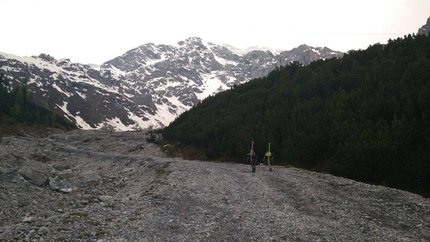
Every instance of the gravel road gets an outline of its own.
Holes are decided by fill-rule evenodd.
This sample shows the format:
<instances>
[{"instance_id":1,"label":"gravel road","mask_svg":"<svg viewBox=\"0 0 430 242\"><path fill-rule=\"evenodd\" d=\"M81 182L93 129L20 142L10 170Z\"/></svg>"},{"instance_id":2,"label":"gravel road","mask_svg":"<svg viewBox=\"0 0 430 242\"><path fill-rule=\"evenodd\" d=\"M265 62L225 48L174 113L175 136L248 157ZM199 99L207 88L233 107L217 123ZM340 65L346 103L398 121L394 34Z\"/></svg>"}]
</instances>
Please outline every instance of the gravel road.
<instances>
[{"instance_id":1,"label":"gravel road","mask_svg":"<svg viewBox=\"0 0 430 242\"><path fill-rule=\"evenodd\" d=\"M409 192L366 184L326 174L311 172L295 168L275 166L271 173L265 165L257 166L256 174L252 174L250 165L168 158L156 145L146 142L147 133L141 132L108 133L78 130L70 132L53 134L48 137L28 137L0 136L0 241L321 241L430 241L430 200Z\"/></svg>"}]
</instances>

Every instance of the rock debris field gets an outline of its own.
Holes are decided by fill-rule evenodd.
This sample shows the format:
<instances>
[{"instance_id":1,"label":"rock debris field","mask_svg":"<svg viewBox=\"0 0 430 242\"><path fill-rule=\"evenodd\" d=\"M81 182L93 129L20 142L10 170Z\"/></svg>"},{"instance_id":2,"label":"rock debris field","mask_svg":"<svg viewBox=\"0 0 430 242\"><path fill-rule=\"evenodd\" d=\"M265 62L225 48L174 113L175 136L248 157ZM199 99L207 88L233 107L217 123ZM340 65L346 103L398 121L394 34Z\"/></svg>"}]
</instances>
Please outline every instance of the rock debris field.
<instances>
[{"instance_id":1,"label":"rock debris field","mask_svg":"<svg viewBox=\"0 0 430 242\"><path fill-rule=\"evenodd\" d=\"M24 136L0 136L0 241L322 241L430 241L430 200L412 193L380 186L370 185L330 175L312 172L294 168L275 166L271 173L265 165L258 166L254 176L249 165L168 158L159 147L146 141L148 134L144 132L124 132L116 133L77 130L69 132L57 132L46 137Z\"/></svg>"}]
</instances>

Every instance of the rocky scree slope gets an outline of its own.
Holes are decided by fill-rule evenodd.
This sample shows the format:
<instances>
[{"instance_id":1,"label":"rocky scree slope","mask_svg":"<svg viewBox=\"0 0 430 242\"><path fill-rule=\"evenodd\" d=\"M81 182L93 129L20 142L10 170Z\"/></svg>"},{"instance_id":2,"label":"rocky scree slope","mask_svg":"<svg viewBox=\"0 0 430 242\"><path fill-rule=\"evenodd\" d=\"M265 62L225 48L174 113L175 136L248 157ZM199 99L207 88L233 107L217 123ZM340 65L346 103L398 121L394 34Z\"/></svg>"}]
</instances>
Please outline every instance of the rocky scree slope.
<instances>
[{"instance_id":1,"label":"rocky scree slope","mask_svg":"<svg viewBox=\"0 0 430 242\"><path fill-rule=\"evenodd\" d=\"M294 168L275 166L272 173L263 165L257 166L257 171L253 176L249 165L238 163L207 162L166 157L164 151L154 144L146 142L147 134L143 132L126 132L116 133L76 130L71 132L51 134L47 137L32 137L0 136L0 241L233 241L430 241L430 200L404 191L366 184L325 174L310 172Z\"/></svg>"}]
</instances>

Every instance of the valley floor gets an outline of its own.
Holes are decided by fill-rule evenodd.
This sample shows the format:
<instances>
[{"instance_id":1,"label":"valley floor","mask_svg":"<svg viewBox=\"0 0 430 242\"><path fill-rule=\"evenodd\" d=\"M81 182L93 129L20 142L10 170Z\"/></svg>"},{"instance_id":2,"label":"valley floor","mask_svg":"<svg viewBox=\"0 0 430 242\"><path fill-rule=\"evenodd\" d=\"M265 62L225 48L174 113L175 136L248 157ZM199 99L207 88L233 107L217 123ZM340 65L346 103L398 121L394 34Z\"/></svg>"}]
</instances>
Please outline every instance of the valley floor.
<instances>
[{"instance_id":1,"label":"valley floor","mask_svg":"<svg viewBox=\"0 0 430 242\"><path fill-rule=\"evenodd\" d=\"M325 174L310 172L299 169L275 166L271 173L265 165L258 166L256 173L252 174L250 165L214 162L193 161L167 157L156 145L146 142L147 133L139 132L108 133L76 130L70 132L53 134L46 138L5 136L0 136L0 241L205 241L430 241L430 200L408 192L379 186L370 185Z\"/></svg>"}]
</instances>

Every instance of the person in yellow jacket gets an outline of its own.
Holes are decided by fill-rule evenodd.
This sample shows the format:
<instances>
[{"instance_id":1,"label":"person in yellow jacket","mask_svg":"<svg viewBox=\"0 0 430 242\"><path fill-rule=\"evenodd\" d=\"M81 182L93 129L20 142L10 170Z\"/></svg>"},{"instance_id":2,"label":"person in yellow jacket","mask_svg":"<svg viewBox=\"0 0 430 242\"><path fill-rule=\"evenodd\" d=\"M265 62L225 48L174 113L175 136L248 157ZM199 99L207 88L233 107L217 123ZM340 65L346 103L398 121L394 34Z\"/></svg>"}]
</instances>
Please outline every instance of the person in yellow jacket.
<instances>
[{"instance_id":1,"label":"person in yellow jacket","mask_svg":"<svg viewBox=\"0 0 430 242\"><path fill-rule=\"evenodd\" d=\"M270 150L270 144L269 142L268 150L265 154L265 156L263 158L263 164L264 162L264 161L267 157L267 159L268 164L269 168L270 173L272 170L271 166L271 162L273 162L273 155Z\"/></svg>"}]
</instances>

